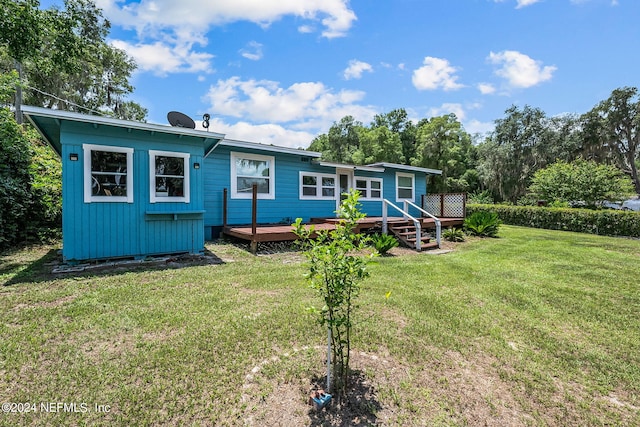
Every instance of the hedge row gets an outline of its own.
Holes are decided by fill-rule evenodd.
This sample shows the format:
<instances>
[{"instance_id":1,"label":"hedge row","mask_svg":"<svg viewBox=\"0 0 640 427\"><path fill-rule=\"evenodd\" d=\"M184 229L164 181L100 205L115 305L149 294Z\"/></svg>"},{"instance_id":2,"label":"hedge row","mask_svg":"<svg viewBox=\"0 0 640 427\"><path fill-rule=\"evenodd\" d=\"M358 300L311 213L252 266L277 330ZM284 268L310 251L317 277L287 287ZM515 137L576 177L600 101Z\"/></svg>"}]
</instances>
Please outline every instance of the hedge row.
<instances>
[{"instance_id":1,"label":"hedge row","mask_svg":"<svg viewBox=\"0 0 640 427\"><path fill-rule=\"evenodd\" d=\"M504 224L556 230L572 231L602 235L640 237L640 212L612 210L607 209L597 210L570 208L556 208L529 206L522 206L479 204L467 204L467 216L476 211L484 211L495 212Z\"/></svg>"}]
</instances>

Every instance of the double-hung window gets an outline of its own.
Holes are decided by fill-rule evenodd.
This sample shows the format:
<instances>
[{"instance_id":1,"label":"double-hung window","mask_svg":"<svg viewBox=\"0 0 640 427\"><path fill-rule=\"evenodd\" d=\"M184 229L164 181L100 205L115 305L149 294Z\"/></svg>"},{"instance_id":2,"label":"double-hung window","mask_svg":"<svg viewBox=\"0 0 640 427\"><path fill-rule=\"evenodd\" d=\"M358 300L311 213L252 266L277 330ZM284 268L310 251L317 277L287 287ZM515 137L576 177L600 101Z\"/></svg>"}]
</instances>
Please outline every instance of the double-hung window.
<instances>
[{"instance_id":1,"label":"double-hung window","mask_svg":"<svg viewBox=\"0 0 640 427\"><path fill-rule=\"evenodd\" d=\"M361 200L382 200L382 179L374 178L355 177L355 188L360 192Z\"/></svg>"},{"instance_id":2,"label":"double-hung window","mask_svg":"<svg viewBox=\"0 0 640 427\"><path fill-rule=\"evenodd\" d=\"M396 175L396 201L400 201L407 200L413 201L415 198L415 176L412 174L397 172Z\"/></svg>"},{"instance_id":3,"label":"double-hung window","mask_svg":"<svg viewBox=\"0 0 640 427\"><path fill-rule=\"evenodd\" d=\"M150 170L150 203L165 202L178 202L189 203L190 200L189 153L182 153L150 150L149 152Z\"/></svg>"},{"instance_id":4,"label":"double-hung window","mask_svg":"<svg viewBox=\"0 0 640 427\"><path fill-rule=\"evenodd\" d=\"M263 199L275 199L275 158L272 156L268 156L235 152L231 152L231 198L252 198L252 189L254 184L257 185L258 198Z\"/></svg>"},{"instance_id":5,"label":"double-hung window","mask_svg":"<svg viewBox=\"0 0 640 427\"><path fill-rule=\"evenodd\" d=\"M334 175L323 174L308 172L300 172L300 191L299 195L300 199L316 199L335 200L336 190L336 176Z\"/></svg>"},{"instance_id":6,"label":"double-hung window","mask_svg":"<svg viewBox=\"0 0 640 427\"><path fill-rule=\"evenodd\" d=\"M89 144L83 144L84 176L84 203L101 202L122 202L133 203L133 148L104 146Z\"/></svg>"}]
</instances>

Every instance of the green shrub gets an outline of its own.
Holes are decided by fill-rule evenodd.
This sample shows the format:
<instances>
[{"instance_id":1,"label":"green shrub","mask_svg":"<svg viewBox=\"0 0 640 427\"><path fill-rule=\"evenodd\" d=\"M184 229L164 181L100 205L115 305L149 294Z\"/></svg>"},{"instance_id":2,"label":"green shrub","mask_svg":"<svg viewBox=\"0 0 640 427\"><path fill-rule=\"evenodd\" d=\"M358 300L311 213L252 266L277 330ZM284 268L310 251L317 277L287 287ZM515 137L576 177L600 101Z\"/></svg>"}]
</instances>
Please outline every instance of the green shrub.
<instances>
[{"instance_id":1,"label":"green shrub","mask_svg":"<svg viewBox=\"0 0 640 427\"><path fill-rule=\"evenodd\" d=\"M482 204L491 204L495 202L491 194L488 190L481 191L483 192L476 191L468 195L468 199L467 203Z\"/></svg>"},{"instance_id":2,"label":"green shrub","mask_svg":"<svg viewBox=\"0 0 640 427\"><path fill-rule=\"evenodd\" d=\"M506 224L536 228L581 232L593 234L616 236L640 237L640 212L611 210L607 209L597 210L586 209L521 206L493 205L467 204L468 215L478 212L492 212L498 215L501 221Z\"/></svg>"},{"instance_id":3,"label":"green shrub","mask_svg":"<svg viewBox=\"0 0 640 427\"><path fill-rule=\"evenodd\" d=\"M370 239L374 247L379 254L383 255L390 250L398 246L398 241L394 236L387 234L381 234L375 233L377 234L372 235Z\"/></svg>"},{"instance_id":4,"label":"green shrub","mask_svg":"<svg viewBox=\"0 0 640 427\"><path fill-rule=\"evenodd\" d=\"M442 236L445 240L453 242L461 242L465 241L465 234L463 230L454 227L450 227L442 233Z\"/></svg>"},{"instance_id":5,"label":"green shrub","mask_svg":"<svg viewBox=\"0 0 640 427\"><path fill-rule=\"evenodd\" d=\"M11 112L6 108L0 108L0 250L9 247L16 242L23 241L26 237L26 230L28 226L28 216L33 204L33 198L31 194L31 177L29 173L29 167L31 160L31 153L29 142L21 128L15 121Z\"/></svg>"},{"instance_id":6,"label":"green shrub","mask_svg":"<svg viewBox=\"0 0 640 427\"><path fill-rule=\"evenodd\" d=\"M487 211L477 211L464 220L464 229L469 233L473 235L480 236L493 237L497 234L500 224L500 219L496 213Z\"/></svg>"}]
</instances>

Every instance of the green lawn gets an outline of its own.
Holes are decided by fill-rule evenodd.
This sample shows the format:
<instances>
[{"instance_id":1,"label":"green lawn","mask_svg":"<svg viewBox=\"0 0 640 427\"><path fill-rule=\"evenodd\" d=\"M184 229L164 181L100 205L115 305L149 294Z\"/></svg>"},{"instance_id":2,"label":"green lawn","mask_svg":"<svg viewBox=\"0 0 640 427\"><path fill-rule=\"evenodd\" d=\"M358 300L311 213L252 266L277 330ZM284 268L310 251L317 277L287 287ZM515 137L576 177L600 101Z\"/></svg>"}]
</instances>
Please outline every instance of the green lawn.
<instances>
[{"instance_id":1,"label":"green lawn","mask_svg":"<svg viewBox=\"0 0 640 427\"><path fill-rule=\"evenodd\" d=\"M171 266L57 275L48 274L56 247L36 247L0 255L0 350L0 395L2 402L36 403L36 413L0 413L0 425L271 425L291 420L297 425L595 425L640 426L640 241L591 235L503 226L497 239L482 239L456 245L454 252L440 255L412 254L379 258L370 267L371 277L364 282L355 327L353 366L359 375L352 405L317 415L304 404L312 380L321 380L326 337L304 308L318 302L304 280L305 266L302 258L293 252L256 257L230 244L210 244L207 248L225 262L219 265ZM58 402L77 405L65 408L56 406ZM100 411L94 405L109 405Z\"/></svg>"}]
</instances>

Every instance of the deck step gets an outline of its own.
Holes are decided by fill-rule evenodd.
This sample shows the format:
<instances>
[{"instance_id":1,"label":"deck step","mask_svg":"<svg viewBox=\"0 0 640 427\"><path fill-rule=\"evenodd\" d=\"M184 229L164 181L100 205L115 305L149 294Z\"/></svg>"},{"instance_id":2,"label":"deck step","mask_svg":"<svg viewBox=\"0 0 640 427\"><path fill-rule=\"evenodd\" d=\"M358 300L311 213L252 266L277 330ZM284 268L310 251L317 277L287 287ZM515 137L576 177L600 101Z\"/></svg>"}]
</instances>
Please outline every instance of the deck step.
<instances>
[{"instance_id":1,"label":"deck step","mask_svg":"<svg viewBox=\"0 0 640 427\"><path fill-rule=\"evenodd\" d=\"M389 231L399 239L404 245L413 249L416 249L416 227L411 220L407 222L395 223L389 226ZM431 236L427 235L422 235L420 238L420 242L421 250L432 249L438 247L437 242L431 242Z\"/></svg>"}]
</instances>

